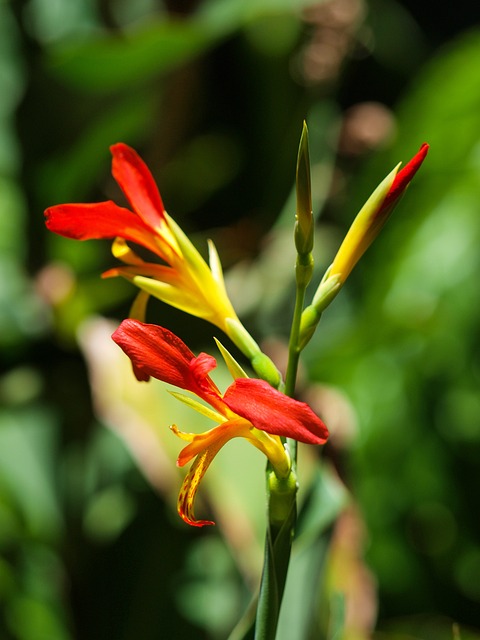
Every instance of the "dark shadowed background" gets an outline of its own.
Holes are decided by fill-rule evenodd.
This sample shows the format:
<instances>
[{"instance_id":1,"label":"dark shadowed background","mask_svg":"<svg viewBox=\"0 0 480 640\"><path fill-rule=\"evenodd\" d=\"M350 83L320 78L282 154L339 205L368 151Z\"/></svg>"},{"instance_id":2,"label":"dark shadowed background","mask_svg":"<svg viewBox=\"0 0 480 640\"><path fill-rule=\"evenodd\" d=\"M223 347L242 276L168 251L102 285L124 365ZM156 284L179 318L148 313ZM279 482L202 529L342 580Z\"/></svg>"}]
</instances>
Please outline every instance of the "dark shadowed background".
<instances>
[{"instance_id":1,"label":"dark shadowed background","mask_svg":"<svg viewBox=\"0 0 480 640\"><path fill-rule=\"evenodd\" d=\"M293 189L297 148L304 118L309 125L317 236L315 254L318 283L356 212L376 185L400 161L406 162L425 140L432 146L428 158L378 240L364 257L325 316L304 357L299 394L323 415L333 434L322 456L337 489L345 484L351 498L333 497L322 593L331 606L340 591L346 593L348 619L343 637L326 630L324 638L354 640L468 639L480 637L480 397L480 209L480 33L476 3L440 3L386 0L211 0L183 2L152 0L16 0L0 2L0 638L7 640L147 640L226 637L248 603L257 582L261 559L264 495L261 457L241 444L218 457L197 510L214 514L220 526L199 530L187 527L174 513L181 474L173 465L180 445L166 427L174 421L187 432L196 418L158 386L138 385L108 335L129 310L135 291L127 282L99 278L114 262L108 242L75 243L46 232L42 210L52 204L122 198L110 174L109 145L122 140L136 148L148 163L160 187L166 207L202 251L213 237L226 270L229 292L246 325L280 363L287 338L294 290ZM173 329L195 350L215 351L211 327L154 301L148 319ZM306 468L313 468L318 452L304 451ZM294 628L289 640L317 639ZM228 385L227 375L219 370L220 385Z\"/></svg>"}]
</instances>

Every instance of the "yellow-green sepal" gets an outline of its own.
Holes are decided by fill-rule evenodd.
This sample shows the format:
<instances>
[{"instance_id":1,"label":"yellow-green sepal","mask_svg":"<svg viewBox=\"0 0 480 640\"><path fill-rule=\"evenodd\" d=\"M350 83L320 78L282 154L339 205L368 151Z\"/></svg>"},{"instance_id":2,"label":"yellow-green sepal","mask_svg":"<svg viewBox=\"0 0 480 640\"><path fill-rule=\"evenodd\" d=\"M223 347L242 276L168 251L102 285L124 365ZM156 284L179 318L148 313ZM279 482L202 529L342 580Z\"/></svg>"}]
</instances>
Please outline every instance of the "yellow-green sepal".
<instances>
[{"instance_id":1,"label":"yellow-green sepal","mask_svg":"<svg viewBox=\"0 0 480 640\"><path fill-rule=\"evenodd\" d=\"M218 339L214 337L214 339L220 352L231 375L233 379L242 378L248 378L248 376L241 366L225 347L222 345Z\"/></svg>"}]
</instances>

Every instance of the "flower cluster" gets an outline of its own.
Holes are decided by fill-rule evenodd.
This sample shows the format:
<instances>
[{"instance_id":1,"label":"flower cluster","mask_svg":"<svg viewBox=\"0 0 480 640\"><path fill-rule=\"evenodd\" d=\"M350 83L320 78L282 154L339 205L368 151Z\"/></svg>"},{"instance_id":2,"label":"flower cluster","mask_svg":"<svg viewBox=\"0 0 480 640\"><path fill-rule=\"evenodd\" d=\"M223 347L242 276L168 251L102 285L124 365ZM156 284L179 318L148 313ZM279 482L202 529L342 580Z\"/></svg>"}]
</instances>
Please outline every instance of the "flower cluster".
<instances>
[{"instance_id":1,"label":"flower cluster","mask_svg":"<svg viewBox=\"0 0 480 640\"><path fill-rule=\"evenodd\" d=\"M182 518L191 525L202 526L213 522L195 519L193 503L201 479L218 451L232 438L243 437L266 455L278 477L288 477L290 470L290 458L280 437L289 437L310 444L324 444L329 433L323 423L306 404L293 399L278 391L262 380L242 377L235 380L222 395L208 373L217 366L213 356L202 353L196 357L180 338L165 328L132 320L124 320L112 336L114 341L122 348L132 361L138 380L148 380L150 376L177 387L191 392L210 406L210 408L187 396L175 395L204 415L220 424L205 433L197 434L180 432L175 425L170 428L174 433L189 443L180 453L177 463L181 467L196 458L184 481L178 500L178 511Z\"/></svg>"},{"instance_id":2,"label":"flower cluster","mask_svg":"<svg viewBox=\"0 0 480 640\"><path fill-rule=\"evenodd\" d=\"M121 142L111 147L112 157L112 173L133 210L122 207L111 201L88 204L65 204L49 207L45 213L47 229L66 237L79 240L100 239L113 239L112 254L125 264L104 272L103 277L122 276L135 284L146 294L136 308L140 310L138 319L144 319L146 297L153 296L183 311L211 322L228 333L227 320L239 321L226 292L220 262L213 243L209 243L210 267L204 260L183 232L165 210L159 191L148 168L135 151ZM157 258L157 262L143 260L128 244L133 243L148 250Z\"/></svg>"},{"instance_id":3,"label":"flower cluster","mask_svg":"<svg viewBox=\"0 0 480 640\"><path fill-rule=\"evenodd\" d=\"M113 335L113 339L131 359L137 380L146 381L151 377L192 393L196 398L173 391L174 396L217 423L211 430L199 434L182 432L173 424L171 430L187 443L177 459L180 467L194 460L183 483L178 500L179 515L189 524L199 527L213 522L195 518L194 501L200 482L216 454L231 438L242 437L266 455L277 480L292 478L292 461L285 441L289 439L319 446L327 441L328 429L309 406L280 392L281 380L278 372L240 322L225 289L221 264L213 243L209 242L209 265L201 256L181 229L166 212L158 189L148 168L134 150L124 144L116 144L111 149L113 157L112 173L130 204L131 210L109 201L92 204L62 204L46 209L46 224L50 230L66 237L80 240L97 239L113 239L112 253L124 264L106 271L104 277L121 276L134 283L141 290L132 308L132 319L124 320ZM423 145L414 158L398 173L398 166L385 178L357 216L311 303L299 318L297 352L301 350L313 333L322 312L336 294L361 256L376 237L426 156L428 145ZM148 297L153 296L192 315L205 319L223 330L248 358L259 378L249 378L220 344L220 349L234 380L223 395L208 374L216 367L216 359L204 353L195 356L182 340L166 328L144 322ZM311 255L313 236L307 139L304 127L297 171L297 221L295 239L301 267L310 275L313 262ZM140 257L135 244L153 255L151 260Z\"/></svg>"},{"instance_id":4,"label":"flower cluster","mask_svg":"<svg viewBox=\"0 0 480 640\"><path fill-rule=\"evenodd\" d=\"M158 188L147 166L134 150L122 142L112 146L112 173L131 206L132 211L111 201L88 204L63 204L50 207L45 211L46 226L50 230L65 237L78 240L113 239L112 254L125 264L106 271L102 277L122 276L141 289L132 308L131 316L141 320L145 319L147 300L152 296L191 315L207 320L221 329L251 361L254 369L274 386L280 385L280 374L239 320L226 291L221 264L213 242L209 241L209 266L186 235L165 210ZM150 252L156 261L145 260L131 247L132 243Z\"/></svg>"}]
</instances>

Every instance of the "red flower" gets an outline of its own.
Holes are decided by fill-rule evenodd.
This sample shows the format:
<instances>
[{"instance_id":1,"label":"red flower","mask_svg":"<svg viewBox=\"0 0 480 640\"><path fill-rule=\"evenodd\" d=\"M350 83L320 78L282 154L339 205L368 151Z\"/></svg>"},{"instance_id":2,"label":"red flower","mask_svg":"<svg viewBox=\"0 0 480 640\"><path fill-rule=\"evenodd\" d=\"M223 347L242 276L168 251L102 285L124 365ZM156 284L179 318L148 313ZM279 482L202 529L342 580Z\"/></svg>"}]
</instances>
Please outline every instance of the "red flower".
<instances>
[{"instance_id":1,"label":"red flower","mask_svg":"<svg viewBox=\"0 0 480 640\"><path fill-rule=\"evenodd\" d=\"M135 151L121 142L111 147L113 157L112 173L130 203L132 211L110 201L93 204L66 204L49 207L45 212L47 229L69 238L81 240L98 239L113 239L112 254L125 264L109 270L102 277L123 276L141 289L131 311L131 316L144 321L147 301L150 295L190 314L207 320L223 330L237 346L250 360L254 369L274 386L279 386L280 374L240 322L226 291L221 263L213 243L209 240L209 265L202 257L181 229L166 212L158 189L148 168ZM147 249L160 259L160 263L146 261L134 252L129 243L133 243Z\"/></svg>"},{"instance_id":2,"label":"red flower","mask_svg":"<svg viewBox=\"0 0 480 640\"><path fill-rule=\"evenodd\" d=\"M170 427L178 436L190 443L180 453L177 463L181 467L195 457L195 461L185 479L178 499L178 512L187 523L197 526L213 523L209 521L195 519L193 504L199 483L215 455L226 442L235 437L244 437L268 457L277 475L287 477L290 471L290 459L279 436L292 438L310 444L324 444L328 436L327 428L308 406L281 393L261 379L237 378L223 395L208 374L216 365L216 359L202 352L197 358L178 337L167 329L154 325L144 324L134 320L124 320L112 337L132 360L138 378L145 381L151 376L180 388L191 392L209 404L211 409L193 399L175 395L203 414L221 423L207 432L198 434L180 432L175 426Z\"/></svg>"},{"instance_id":3,"label":"red flower","mask_svg":"<svg viewBox=\"0 0 480 640\"><path fill-rule=\"evenodd\" d=\"M238 323L238 319L225 290L221 265L213 243L209 243L210 267L204 260L183 232L165 210L159 191L148 168L135 151L121 142L111 147L113 157L112 173L130 204L132 210L119 206L111 201L89 204L63 204L50 207L45 211L47 229L66 237L79 240L100 239L113 239L112 253L126 265L111 269L104 273L104 277L122 276L131 281L141 289L142 304L137 305L137 309L144 306L145 298L152 295L169 304L196 316L206 319L229 333L228 320ZM135 253L127 243L134 243L147 249L157 256L162 263L148 262Z\"/></svg>"}]
</instances>

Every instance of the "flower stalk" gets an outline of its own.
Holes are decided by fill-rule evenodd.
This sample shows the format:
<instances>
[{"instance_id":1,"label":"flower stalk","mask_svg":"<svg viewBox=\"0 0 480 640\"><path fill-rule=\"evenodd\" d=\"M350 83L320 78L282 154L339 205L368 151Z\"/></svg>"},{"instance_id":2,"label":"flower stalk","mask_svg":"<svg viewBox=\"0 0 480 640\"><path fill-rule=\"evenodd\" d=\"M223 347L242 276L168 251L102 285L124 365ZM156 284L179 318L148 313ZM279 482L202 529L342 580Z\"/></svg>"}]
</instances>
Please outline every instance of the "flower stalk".
<instances>
[{"instance_id":1,"label":"flower stalk","mask_svg":"<svg viewBox=\"0 0 480 640\"><path fill-rule=\"evenodd\" d=\"M45 213L47 228L61 235L78 240L112 239L112 253L122 264L107 271L103 277L122 276L140 289L131 309L131 318L123 321L111 337L130 359L137 380L147 382L151 376L190 394L171 391L174 397L216 424L203 433L181 431L174 423L169 429L185 443L176 461L179 467L191 464L178 495L177 512L187 524L198 527L215 524L212 520L196 518L194 506L200 483L218 452L234 437L244 438L266 456L267 520L264 563L256 611L255 640L275 640L295 530L297 511L297 442L322 446L328 438L327 427L308 405L294 398L300 354L313 335L323 312L336 296L358 261L375 239L426 157L429 146L425 143L401 171L396 166L374 191L355 219L309 305L305 307L306 290L312 278L314 233L308 130L304 122L300 140L296 168L296 215L294 238L297 253L295 268L296 294L289 340L289 355L284 384L278 370L240 321L226 291L220 259L212 242L208 242L209 258L207 263L175 221L165 211L159 191L149 170L133 149L121 143L112 147L112 172L128 201L130 210L110 201L93 204L68 204L49 207ZM250 378L226 349L216 341L234 382L222 393L209 375L216 365L216 359L204 352L196 356L179 337L164 327L144 323L150 295L220 328L249 360L257 378ZM148 261L136 251L138 246L148 251ZM249 610L241 629L246 629L252 617Z\"/></svg>"},{"instance_id":2,"label":"flower stalk","mask_svg":"<svg viewBox=\"0 0 480 640\"><path fill-rule=\"evenodd\" d=\"M198 434L181 431L175 424L170 427L173 433L188 443L180 453L177 462L178 467L193 462L181 488L177 506L179 514L185 522L196 527L214 524L209 520L200 520L195 517L194 502L199 485L213 460L222 447L235 437L243 437L265 455L274 474L282 487L291 474L291 458L283 443L286 437L312 444L324 444L329 433L323 423L306 404L293 399L275 389L264 380L247 378L241 368L222 346L221 352L231 372L237 376L223 395L208 374L216 367L216 360L205 352L195 356L181 339L166 328L129 319L123 321L112 337L132 361L134 372L138 380L147 381L153 377L181 389L191 392L208 406L189 396L174 392L175 397L208 418L218 422L217 426L203 433Z\"/></svg>"},{"instance_id":3,"label":"flower stalk","mask_svg":"<svg viewBox=\"0 0 480 640\"><path fill-rule=\"evenodd\" d=\"M265 556L257 612L255 640L275 640L276 631L295 531L297 510L296 501L298 486L296 471L297 455L297 438L287 438L286 447L292 461L291 472L287 478L279 478L268 464L267 471L268 520L265 547ZM296 281L295 303L289 341L289 355L285 380L284 393L290 397L294 396L300 353L299 343L301 321L307 287L311 279L313 271L313 258L314 224L312 206L310 163L307 126L304 122L298 151L296 173L296 199L297 205L294 238L297 254L295 269Z\"/></svg>"}]
</instances>

